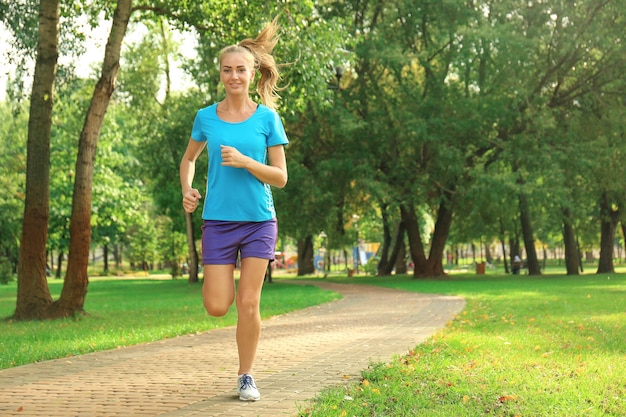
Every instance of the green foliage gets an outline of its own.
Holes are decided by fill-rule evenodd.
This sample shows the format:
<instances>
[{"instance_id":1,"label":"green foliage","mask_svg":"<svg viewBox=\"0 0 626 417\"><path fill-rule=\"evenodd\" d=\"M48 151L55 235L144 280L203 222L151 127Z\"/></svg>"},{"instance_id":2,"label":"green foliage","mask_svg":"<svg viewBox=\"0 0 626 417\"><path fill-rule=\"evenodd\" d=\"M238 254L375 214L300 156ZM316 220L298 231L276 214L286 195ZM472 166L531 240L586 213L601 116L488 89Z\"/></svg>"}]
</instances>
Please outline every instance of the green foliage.
<instances>
[{"instance_id":1,"label":"green foliage","mask_svg":"<svg viewBox=\"0 0 626 417\"><path fill-rule=\"evenodd\" d=\"M133 122L122 113L120 106L115 104L108 110L109 117L105 119L99 140L97 161L94 172L92 208L92 242L97 245L125 243L128 238L127 231L132 220L148 199L143 185L136 177L137 162L130 150L133 142L126 141L126 125ZM55 104L54 122L51 141L51 160L50 215L48 241L48 248L62 253L67 253L69 242L69 222L73 189L73 181L76 149L86 110L90 100L90 81L74 79L65 81L57 86L58 98Z\"/></svg>"},{"instance_id":2,"label":"green foliage","mask_svg":"<svg viewBox=\"0 0 626 417\"><path fill-rule=\"evenodd\" d=\"M362 154L354 143L355 127L349 123L353 120L350 115L331 108L319 109L312 108L302 116L299 123L304 126L304 130L290 136L290 144L287 151L290 182L286 188L276 193L275 200L280 221L281 233L285 233L289 236L305 236L309 234L318 235L323 229L328 236L329 248L340 248L348 242L353 242L352 238L346 235L345 228L356 208L361 190L355 187L354 178L361 165L358 159ZM283 213L298 213L298 216L280 215Z\"/></svg>"},{"instance_id":3,"label":"green foliage","mask_svg":"<svg viewBox=\"0 0 626 417\"><path fill-rule=\"evenodd\" d=\"M0 256L0 284L5 285L14 280L13 267L7 258Z\"/></svg>"},{"instance_id":4,"label":"green foliage","mask_svg":"<svg viewBox=\"0 0 626 417\"><path fill-rule=\"evenodd\" d=\"M2 21L11 32L14 37L14 50L21 52L21 54L34 58L36 49L37 39L38 17L38 1L34 0L19 0L21 1L3 2L0 5L0 14ZM12 59L19 59L20 55L16 55Z\"/></svg>"},{"instance_id":5,"label":"green foliage","mask_svg":"<svg viewBox=\"0 0 626 417\"><path fill-rule=\"evenodd\" d=\"M158 249L157 225L154 219L154 215L147 209L150 208L146 205L143 210L133 217L131 224L128 231L129 238L127 243L127 247L129 262L137 268L145 270L152 269L156 260L157 249Z\"/></svg>"},{"instance_id":6,"label":"green foliage","mask_svg":"<svg viewBox=\"0 0 626 417\"><path fill-rule=\"evenodd\" d=\"M53 113L53 122L50 143L50 212L48 238L48 246L50 250L67 253L69 244L69 221L71 213L72 196L73 192L75 162L79 137L84 120L84 115L90 100L90 82L86 80L69 79L58 83L56 87L57 96Z\"/></svg>"},{"instance_id":7,"label":"green foliage","mask_svg":"<svg viewBox=\"0 0 626 417\"><path fill-rule=\"evenodd\" d=\"M372 256L365 265L362 265L362 269L365 274L370 275L376 275L378 270L378 263L380 260L377 256Z\"/></svg>"},{"instance_id":8,"label":"green foliage","mask_svg":"<svg viewBox=\"0 0 626 417\"><path fill-rule=\"evenodd\" d=\"M0 219L0 257L5 257L7 262L11 265L17 265L19 250L19 243L21 232L21 221L24 209L24 196L26 161L24 151L26 144L26 112L13 113L8 103L0 103L0 149L3 149L0 153Z\"/></svg>"},{"instance_id":9,"label":"green foliage","mask_svg":"<svg viewBox=\"0 0 626 417\"><path fill-rule=\"evenodd\" d=\"M182 265L183 265L188 257L187 236L183 232L171 231L165 234L162 238L163 243L162 247L167 249L162 250L162 259L167 260L170 265L171 274L173 278L179 277L183 275Z\"/></svg>"},{"instance_id":10,"label":"green foliage","mask_svg":"<svg viewBox=\"0 0 626 417\"><path fill-rule=\"evenodd\" d=\"M185 231L185 224L182 207L180 185L178 178L178 168L190 135L192 121L196 111L204 106L204 97L194 89L184 93L169 90L178 87L173 79L165 87L165 92L161 91L162 81L171 79L171 61L176 59L177 46L168 30L165 22L159 20L158 24L148 25L149 33L138 43L130 47L124 58L127 64L121 78L120 87L118 91L120 112L123 112L125 128L133 130L134 134L131 140L126 141L128 150L136 159L133 174L151 196L157 211L166 215L172 220L175 230ZM206 170L199 168L195 181L196 188L202 189L206 181ZM206 154L198 162L199 167L206 166ZM200 221L198 212L193 217Z\"/></svg>"},{"instance_id":11,"label":"green foliage","mask_svg":"<svg viewBox=\"0 0 626 417\"><path fill-rule=\"evenodd\" d=\"M37 49L39 6L39 0L15 0L0 3L0 21L8 30L11 36L10 41L3 45L3 53L8 61L16 66L16 77L11 79L8 86L8 94L14 101L27 101L29 95L27 79L32 78ZM114 2L82 0L78 1L60 1L59 54L63 57L70 58L58 60L57 81L73 78L76 72L75 63L78 57L86 52L88 45L85 45L85 37L84 32L97 26L103 10L109 9Z\"/></svg>"},{"instance_id":12,"label":"green foliage","mask_svg":"<svg viewBox=\"0 0 626 417\"><path fill-rule=\"evenodd\" d=\"M149 9L168 17L175 15L177 19L170 19L175 26L193 27L198 34L198 57L184 66L193 76L199 87L206 95L206 101L213 102L219 100L222 94L218 90L219 77L217 70L217 59L219 51L224 47L236 43L245 38L254 37L266 23L278 15L282 36L275 52L277 62L282 65L283 74L286 81L282 95L282 113L294 116L305 109L311 102L328 102L331 93L327 88L328 82L335 78L334 71L335 67L349 60L344 48L350 41L340 19L325 19L321 16L324 6L311 0L301 1L288 0L281 2L250 1L243 7L233 7L231 3L196 2L181 8L168 2L154 2L155 7Z\"/></svg>"},{"instance_id":13,"label":"green foliage","mask_svg":"<svg viewBox=\"0 0 626 417\"><path fill-rule=\"evenodd\" d=\"M278 14L282 37L275 52L283 74L281 112L291 141L286 151L290 178L286 189L275 192L281 237L296 239L325 232L329 249L341 249L354 243L353 214L361 215L360 234L370 241L381 241L381 206L385 206L393 232L397 228L399 203L414 203L425 243L430 243L438 207L443 201L453 207L455 217L447 244L520 239L519 195L529 200L536 239L552 247L562 245L563 212L569 211L582 249L598 247L599 197L606 193L616 208L624 205L624 134L625 48L622 38L624 1L532 2L509 0L503 2L419 1L396 0L387 2L323 1L248 2L244 8L226 2L135 1L132 24L143 33L138 43L125 45L119 84L102 129L95 171L92 226L93 243L132 247L133 259L148 237L141 236L148 211L153 220L165 215L173 222L154 232L159 240L150 244L151 264L179 257L175 252L165 255L162 242L171 242L185 229L177 172L196 110L222 97L215 60L220 48L256 34L264 24ZM61 2L61 62L56 87L52 143L49 250L65 252L76 146L94 81L74 79L75 56L84 50L84 29L110 18L115 2ZM0 17L13 36L10 60L23 63L9 83L8 100L0 109L0 216L0 252L16 260L23 205L26 127L24 99L36 40L37 1L24 0L0 4ZM167 72L176 62L182 65L193 79L194 88L180 92L180 81ZM182 57L181 50L196 47L174 36L174 29L197 38L197 55L191 61ZM205 187L205 159L199 161L195 186ZM343 68L342 80L336 81L335 68ZM193 224L201 224L198 211Z\"/></svg>"}]
</instances>

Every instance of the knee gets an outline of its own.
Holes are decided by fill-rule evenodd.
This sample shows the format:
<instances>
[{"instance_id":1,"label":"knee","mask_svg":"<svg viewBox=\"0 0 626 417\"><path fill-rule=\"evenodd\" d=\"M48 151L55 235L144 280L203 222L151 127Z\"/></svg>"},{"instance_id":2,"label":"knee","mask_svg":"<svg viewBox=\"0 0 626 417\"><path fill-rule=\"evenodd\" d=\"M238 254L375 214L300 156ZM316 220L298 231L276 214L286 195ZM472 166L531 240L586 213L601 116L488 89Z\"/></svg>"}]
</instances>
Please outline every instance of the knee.
<instances>
[{"instance_id":1,"label":"knee","mask_svg":"<svg viewBox=\"0 0 626 417\"><path fill-rule=\"evenodd\" d=\"M221 317L227 314L230 308L230 304L222 303L217 303L212 300L204 300L204 306L208 314L213 317Z\"/></svg>"},{"instance_id":2,"label":"knee","mask_svg":"<svg viewBox=\"0 0 626 417\"><path fill-rule=\"evenodd\" d=\"M259 314L260 305L260 301L254 298L247 297L237 298L237 310L239 316L249 317L253 317Z\"/></svg>"}]
</instances>

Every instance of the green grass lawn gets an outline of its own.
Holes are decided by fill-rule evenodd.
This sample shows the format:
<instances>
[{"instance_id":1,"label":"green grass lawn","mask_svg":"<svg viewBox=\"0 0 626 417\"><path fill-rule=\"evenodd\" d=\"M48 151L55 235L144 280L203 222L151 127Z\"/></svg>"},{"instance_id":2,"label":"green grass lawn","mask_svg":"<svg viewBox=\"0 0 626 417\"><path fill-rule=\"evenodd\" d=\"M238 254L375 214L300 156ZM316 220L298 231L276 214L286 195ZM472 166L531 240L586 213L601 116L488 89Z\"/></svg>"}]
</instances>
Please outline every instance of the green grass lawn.
<instances>
[{"instance_id":1,"label":"green grass lawn","mask_svg":"<svg viewBox=\"0 0 626 417\"><path fill-rule=\"evenodd\" d=\"M555 276L530 277L526 276L478 276L471 274L449 277L443 280L411 280L404 277L382 278L360 278L350 281L419 292L460 295L467 299L466 309L425 344L419 345L402 357L396 357L388 364L375 364L363 371L361 383L344 387L335 387L322 393L311 408L302 411L299 416L435 416L448 417L492 415L503 416L626 416L626 275L585 275L577 277Z\"/></svg>"},{"instance_id":2,"label":"green grass lawn","mask_svg":"<svg viewBox=\"0 0 626 417\"><path fill-rule=\"evenodd\" d=\"M50 321L20 322L0 321L0 369L12 367L43 360L65 357L169 338L236 324L236 312L234 306L225 317L215 318L207 316L202 303L201 284L190 284L185 280L92 278L85 304L87 315L74 318ZM262 317L265 318L329 301L341 297L335 293L324 291L312 286L289 285L277 282L265 285L262 295ZM6 285L0 285L0 317L8 317L14 312L16 296L16 282ZM54 299L58 298L62 287L61 280L50 279L49 286Z\"/></svg>"}]
</instances>

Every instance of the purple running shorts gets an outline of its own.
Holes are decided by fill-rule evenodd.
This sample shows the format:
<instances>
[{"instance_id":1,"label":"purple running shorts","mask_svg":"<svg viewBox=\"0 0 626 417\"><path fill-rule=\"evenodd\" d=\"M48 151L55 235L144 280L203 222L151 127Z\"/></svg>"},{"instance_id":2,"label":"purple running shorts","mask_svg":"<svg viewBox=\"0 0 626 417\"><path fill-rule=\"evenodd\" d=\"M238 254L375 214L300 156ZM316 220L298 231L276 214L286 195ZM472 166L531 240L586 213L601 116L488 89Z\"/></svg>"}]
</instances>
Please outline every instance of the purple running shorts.
<instances>
[{"instance_id":1,"label":"purple running shorts","mask_svg":"<svg viewBox=\"0 0 626 417\"><path fill-rule=\"evenodd\" d=\"M202 227L202 260L204 265L215 265L236 264L238 255L242 258L251 257L273 260L275 255L275 247L277 239L277 221L274 219L269 221L259 222L234 222L205 220Z\"/></svg>"}]
</instances>

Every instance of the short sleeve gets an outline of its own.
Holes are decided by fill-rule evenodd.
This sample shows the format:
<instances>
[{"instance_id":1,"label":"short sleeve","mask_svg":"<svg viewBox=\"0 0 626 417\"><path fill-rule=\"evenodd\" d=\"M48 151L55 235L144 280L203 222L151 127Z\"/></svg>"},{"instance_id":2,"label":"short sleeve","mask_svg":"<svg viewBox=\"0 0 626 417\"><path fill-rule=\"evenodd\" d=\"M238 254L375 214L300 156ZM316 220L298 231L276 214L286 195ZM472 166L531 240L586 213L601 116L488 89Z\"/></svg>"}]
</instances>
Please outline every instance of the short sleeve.
<instances>
[{"instance_id":1,"label":"short sleeve","mask_svg":"<svg viewBox=\"0 0 626 417\"><path fill-rule=\"evenodd\" d=\"M202 115L200 110L196 114L193 125L191 133L191 138L196 141L201 142L205 142L206 138L203 132L202 124Z\"/></svg>"},{"instance_id":2,"label":"short sleeve","mask_svg":"<svg viewBox=\"0 0 626 417\"><path fill-rule=\"evenodd\" d=\"M271 122L270 130L270 134L268 135L267 144L268 147L280 145L286 145L289 143L283 124L279 115L277 112L272 110L271 113L270 124Z\"/></svg>"}]
</instances>

